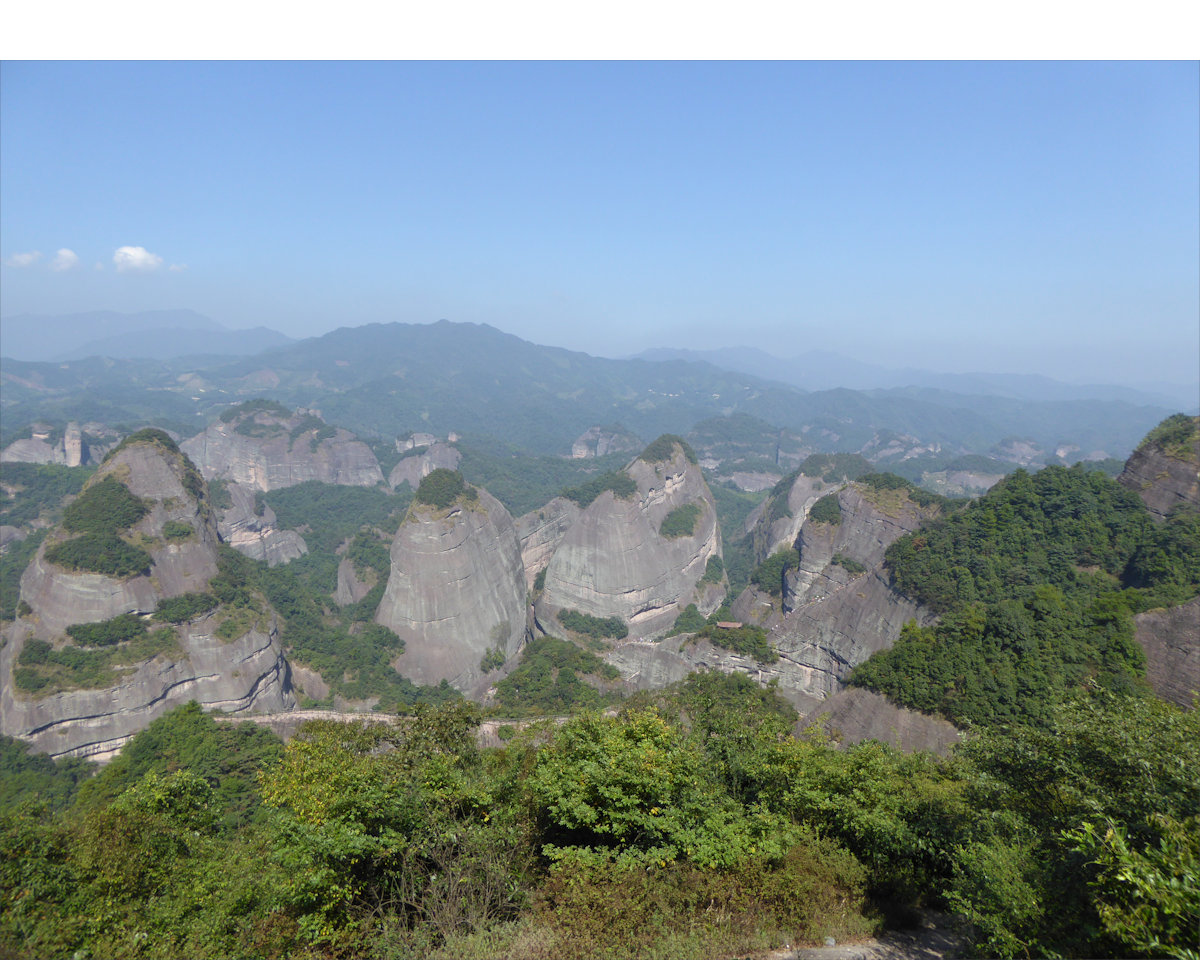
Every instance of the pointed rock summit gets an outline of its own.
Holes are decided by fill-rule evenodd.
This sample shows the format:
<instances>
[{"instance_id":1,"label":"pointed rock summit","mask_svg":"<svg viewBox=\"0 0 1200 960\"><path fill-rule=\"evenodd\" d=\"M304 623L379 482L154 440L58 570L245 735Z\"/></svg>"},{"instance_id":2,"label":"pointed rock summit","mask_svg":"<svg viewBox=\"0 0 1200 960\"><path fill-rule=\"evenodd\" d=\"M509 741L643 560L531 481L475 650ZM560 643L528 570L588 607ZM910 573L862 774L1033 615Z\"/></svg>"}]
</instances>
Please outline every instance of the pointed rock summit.
<instances>
[{"instance_id":1,"label":"pointed rock summit","mask_svg":"<svg viewBox=\"0 0 1200 960\"><path fill-rule=\"evenodd\" d=\"M525 575L515 525L507 510L485 490L469 487L455 470L436 469L421 481L411 506L392 543L390 577L375 620L405 640L406 650L395 663L395 668L418 683L435 684L444 679L463 691L483 677L480 662L493 650L506 659L516 654L525 636L527 620Z\"/></svg>"},{"instance_id":2,"label":"pointed rock summit","mask_svg":"<svg viewBox=\"0 0 1200 960\"><path fill-rule=\"evenodd\" d=\"M663 435L623 470L609 476L606 483L565 531L546 567L543 591L535 604L537 624L544 632L567 639L569 633L558 618L559 613L573 610L600 619L615 617L626 622L631 639L647 638L670 628L680 611L694 602L706 613L720 603L720 591L701 584L710 557L721 557L721 543L714 502L691 448L678 437Z\"/></svg>"}]
</instances>

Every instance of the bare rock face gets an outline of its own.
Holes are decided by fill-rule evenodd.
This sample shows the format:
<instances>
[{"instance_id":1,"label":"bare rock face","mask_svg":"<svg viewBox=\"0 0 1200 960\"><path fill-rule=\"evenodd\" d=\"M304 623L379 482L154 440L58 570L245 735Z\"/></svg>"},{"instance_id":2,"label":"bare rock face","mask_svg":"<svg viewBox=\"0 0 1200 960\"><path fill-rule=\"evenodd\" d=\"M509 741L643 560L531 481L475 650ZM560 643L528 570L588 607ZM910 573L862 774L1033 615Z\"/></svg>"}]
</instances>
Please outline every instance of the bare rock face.
<instances>
[{"instance_id":1,"label":"bare rock face","mask_svg":"<svg viewBox=\"0 0 1200 960\"><path fill-rule=\"evenodd\" d=\"M908 752L925 751L945 756L961 738L961 732L946 720L898 706L879 694L858 688L848 688L832 696L796 725L802 730L817 722L844 744L856 744L868 740L877 740Z\"/></svg>"},{"instance_id":2,"label":"bare rock face","mask_svg":"<svg viewBox=\"0 0 1200 960\"><path fill-rule=\"evenodd\" d=\"M226 487L233 504L221 511L218 528L222 540L241 553L253 559L266 561L270 567L284 563L308 553L307 545L298 532L278 529L275 512L268 506L262 503L262 514L256 513L257 501L254 488L244 484L228 483Z\"/></svg>"},{"instance_id":3,"label":"bare rock face","mask_svg":"<svg viewBox=\"0 0 1200 960\"><path fill-rule=\"evenodd\" d=\"M571 458L578 459L600 457L615 453L638 451L643 445L639 438L623 428L616 427L608 428L594 425L580 435L572 445Z\"/></svg>"},{"instance_id":4,"label":"bare rock face","mask_svg":"<svg viewBox=\"0 0 1200 960\"><path fill-rule=\"evenodd\" d=\"M415 501L396 535L391 550L391 572L375 618L405 640L406 650L394 663L397 671L419 683L435 684L444 679L465 691L481 678L480 662L488 651L498 647L507 658L516 654L526 634L526 581L515 526L505 507L481 489L459 497L448 509L439 509Z\"/></svg>"},{"instance_id":5,"label":"bare rock face","mask_svg":"<svg viewBox=\"0 0 1200 960\"><path fill-rule=\"evenodd\" d=\"M295 701L273 617L267 632L253 630L227 644L213 635L214 616L185 626L177 628L180 648L176 654L162 655L131 667L106 688L64 691L41 699L19 697L11 681L13 667L25 643L34 634L30 624L17 621L0 656L0 674L6 681L0 689L0 732L29 741L35 749L55 757L77 756L104 761L158 716L193 699L207 709L236 713L293 710Z\"/></svg>"},{"instance_id":6,"label":"bare rock face","mask_svg":"<svg viewBox=\"0 0 1200 960\"><path fill-rule=\"evenodd\" d=\"M369 582L374 575L374 571L366 571L366 580L360 579L352 562L344 556L339 563L337 573L337 583L335 595L335 601L340 606L356 603L364 598L374 584Z\"/></svg>"},{"instance_id":7,"label":"bare rock face","mask_svg":"<svg viewBox=\"0 0 1200 960\"><path fill-rule=\"evenodd\" d=\"M537 576L547 567L554 552L571 526L582 512L577 504L559 496L540 509L525 514L515 521L516 528L521 550L528 590L532 590Z\"/></svg>"},{"instance_id":8,"label":"bare rock face","mask_svg":"<svg viewBox=\"0 0 1200 960\"><path fill-rule=\"evenodd\" d=\"M556 616L561 610L575 610L599 618L617 617L627 623L631 639L645 638L670 628L678 614L690 603L704 604L703 611L712 610L710 595L700 584L709 557L721 555L721 540L712 496L698 466L691 462L677 442L669 459L651 462L638 458L624 470L637 486L630 499L618 498L608 490L595 499L569 527L546 567L545 587L534 609L538 626L551 635L567 637ZM667 516L677 509L691 506L697 511L692 534L671 538L659 530Z\"/></svg>"},{"instance_id":9,"label":"bare rock face","mask_svg":"<svg viewBox=\"0 0 1200 960\"><path fill-rule=\"evenodd\" d=\"M1135 617L1135 637L1146 653L1146 678L1155 693L1160 697L1181 707L1189 708L1200 693L1200 596L1180 605L1164 610L1147 611Z\"/></svg>"},{"instance_id":10,"label":"bare rock face","mask_svg":"<svg viewBox=\"0 0 1200 960\"><path fill-rule=\"evenodd\" d=\"M406 457L398 462L392 470L388 478L388 485L394 489L402 483L407 483L415 492L421 480L435 469L441 468L456 470L461 460L461 454L456 448L445 443L436 442L420 453Z\"/></svg>"},{"instance_id":11,"label":"bare rock face","mask_svg":"<svg viewBox=\"0 0 1200 960\"><path fill-rule=\"evenodd\" d=\"M197 465L206 479L221 477L265 492L312 480L334 484L374 486L384 482L378 462L369 447L348 431L329 427L312 413L303 411L292 414L274 407L237 412L229 421L219 420L202 433L181 444L181 448Z\"/></svg>"},{"instance_id":12,"label":"bare rock face","mask_svg":"<svg viewBox=\"0 0 1200 960\"><path fill-rule=\"evenodd\" d=\"M786 494L786 503L775 503L780 495L775 495L763 503L763 513L759 515L753 534L754 557L760 562L778 550L791 548L796 540L811 508L822 497L839 491L844 483L829 483L820 478L798 474Z\"/></svg>"},{"instance_id":13,"label":"bare rock face","mask_svg":"<svg viewBox=\"0 0 1200 960\"><path fill-rule=\"evenodd\" d=\"M89 428L106 435L104 440L88 442L79 424L73 421L66 425L61 436L56 436L50 425L40 424L34 425L32 437L15 441L0 452L0 462L23 462L41 464L55 464L72 467L97 463L110 448L114 447L118 434L97 424L87 424Z\"/></svg>"},{"instance_id":14,"label":"bare rock face","mask_svg":"<svg viewBox=\"0 0 1200 960\"><path fill-rule=\"evenodd\" d=\"M1158 520L1164 520L1173 508L1182 504L1188 504L1200 509L1200 417L1192 418L1193 426L1190 438L1168 446L1157 442L1144 442L1129 458L1118 482L1139 495L1152 515Z\"/></svg>"},{"instance_id":15,"label":"bare rock face","mask_svg":"<svg viewBox=\"0 0 1200 960\"><path fill-rule=\"evenodd\" d=\"M59 529L45 540L21 579L21 599L30 605L39 624L38 636L57 636L72 624L105 620L126 612L152 613L161 599L185 593L203 591L216 571L216 551L218 536L210 507L193 494L199 478L184 457L153 443L141 442L128 445L100 467L85 489L108 477L118 479L150 508L126 535L139 541L151 556L150 574L120 579L96 573L73 571L51 563L44 557L48 548L70 536ZM184 523L193 530L184 540L165 538L164 527L169 523Z\"/></svg>"},{"instance_id":16,"label":"bare rock face","mask_svg":"<svg viewBox=\"0 0 1200 960\"><path fill-rule=\"evenodd\" d=\"M151 556L150 573L121 578L73 570L49 562L46 549L72 535L61 528L51 533L21 578L21 597L32 610L7 627L0 655L0 732L32 742L36 748L57 756L74 755L105 759L155 717L193 698L208 708L232 712L286 710L294 706L286 662L278 640L275 614L268 608L232 635L226 634L229 612L220 607L171 628L153 622L152 629L173 631L174 642L155 655L112 669L112 680L101 687L68 688L44 697L16 687L13 673L28 642L42 641L53 651L81 647L64 633L70 625L103 621L128 612L149 616L163 599L206 591L217 568L218 533L206 489L196 469L164 435L133 439L106 460L80 496L86 496L91 485L116 480L141 500L148 512L131 527L116 531L121 539L138 545Z\"/></svg>"}]
</instances>

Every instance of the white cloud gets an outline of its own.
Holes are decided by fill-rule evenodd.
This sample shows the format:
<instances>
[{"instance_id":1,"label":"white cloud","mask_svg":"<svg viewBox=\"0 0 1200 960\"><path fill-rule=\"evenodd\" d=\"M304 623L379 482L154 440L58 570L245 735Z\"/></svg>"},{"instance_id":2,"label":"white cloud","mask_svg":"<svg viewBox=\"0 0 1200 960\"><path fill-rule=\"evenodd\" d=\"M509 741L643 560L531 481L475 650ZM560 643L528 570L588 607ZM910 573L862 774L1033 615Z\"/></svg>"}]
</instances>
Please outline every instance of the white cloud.
<instances>
[{"instance_id":1,"label":"white cloud","mask_svg":"<svg viewBox=\"0 0 1200 960\"><path fill-rule=\"evenodd\" d=\"M41 256L40 251L30 251L32 252L19 253L15 254L6 261L7 265L14 267L23 268L33 265Z\"/></svg>"},{"instance_id":2,"label":"white cloud","mask_svg":"<svg viewBox=\"0 0 1200 960\"><path fill-rule=\"evenodd\" d=\"M162 257L148 251L142 246L124 246L117 249L113 256L113 262L118 272L151 272L158 269L164 261Z\"/></svg>"},{"instance_id":3,"label":"white cloud","mask_svg":"<svg viewBox=\"0 0 1200 960\"><path fill-rule=\"evenodd\" d=\"M187 268L187 264L172 264L168 269L172 272L184 272Z\"/></svg>"},{"instance_id":4,"label":"white cloud","mask_svg":"<svg viewBox=\"0 0 1200 960\"><path fill-rule=\"evenodd\" d=\"M57 251L54 259L51 263L51 269L57 272L64 272L72 269L79 264L79 257L75 252L67 248L62 248Z\"/></svg>"}]
</instances>

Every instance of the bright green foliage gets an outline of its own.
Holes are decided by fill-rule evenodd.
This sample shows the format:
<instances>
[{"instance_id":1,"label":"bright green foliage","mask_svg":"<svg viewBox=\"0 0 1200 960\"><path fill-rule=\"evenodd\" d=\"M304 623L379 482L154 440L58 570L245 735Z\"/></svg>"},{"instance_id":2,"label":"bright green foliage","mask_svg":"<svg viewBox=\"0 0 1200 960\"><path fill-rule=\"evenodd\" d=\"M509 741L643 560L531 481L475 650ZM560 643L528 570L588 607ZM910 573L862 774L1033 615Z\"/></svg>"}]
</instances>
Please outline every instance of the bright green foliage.
<instances>
[{"instance_id":1,"label":"bright green foliage","mask_svg":"<svg viewBox=\"0 0 1200 960\"><path fill-rule=\"evenodd\" d=\"M473 929L515 912L528 853L519 823L505 812L495 791L502 786L485 782L472 731L478 722L477 707L463 703L436 710L419 710L414 720L399 725L310 722L288 746L281 763L263 778L264 800L278 811L279 850L289 874L280 894L298 917L301 936L315 942L328 942L353 929L367 911L386 909L406 924L425 922L443 934Z\"/></svg>"},{"instance_id":2,"label":"bright green foliage","mask_svg":"<svg viewBox=\"0 0 1200 960\"><path fill-rule=\"evenodd\" d=\"M714 623L708 623L699 630L696 637L706 639L715 645L736 652L746 654L755 658L759 663L775 663L778 659L778 655L767 639L767 632L763 628L753 625L745 625L738 627L722 627Z\"/></svg>"},{"instance_id":3,"label":"bright green foliage","mask_svg":"<svg viewBox=\"0 0 1200 960\"><path fill-rule=\"evenodd\" d=\"M696 522L702 514L703 508L698 503L687 503L673 510L664 518L660 526L660 533L664 538L672 539L694 535Z\"/></svg>"},{"instance_id":4,"label":"bright green foliage","mask_svg":"<svg viewBox=\"0 0 1200 960\"><path fill-rule=\"evenodd\" d=\"M26 640L13 673L14 685L17 689L40 697L68 689L91 689L111 686L123 673L144 661L160 655L170 655L178 652L178 637L169 626L146 633L138 639L98 649L83 649L73 646L66 646L56 650L50 644L32 637Z\"/></svg>"},{"instance_id":5,"label":"bright green foliage","mask_svg":"<svg viewBox=\"0 0 1200 960\"><path fill-rule=\"evenodd\" d=\"M858 477L858 482L870 490L881 491L901 491L913 502L920 506L927 507L936 505L944 507L950 505L946 498L922 489L911 482L893 473L886 472L865 474Z\"/></svg>"},{"instance_id":6,"label":"bright green foliage","mask_svg":"<svg viewBox=\"0 0 1200 960\"><path fill-rule=\"evenodd\" d=\"M798 551L793 548L779 550L762 562L754 571L750 579L751 583L774 597L781 597L783 590L783 582L787 571L798 566L800 558Z\"/></svg>"},{"instance_id":7,"label":"bright green foliage","mask_svg":"<svg viewBox=\"0 0 1200 960\"><path fill-rule=\"evenodd\" d=\"M893 649L876 655L856 670L851 681L885 693L907 706L977 722L1044 716L1050 705L1089 679L1115 690L1134 689L1144 669L1144 656L1133 639L1133 614L1156 604L1181 602L1200 591L1200 518L1185 509L1156 526L1137 497L1101 473L1051 466L1032 476L1020 470L960 512L898 540L888 549L887 560L897 587L944 615L937 627L907 629Z\"/></svg>"},{"instance_id":8,"label":"bright green foliage","mask_svg":"<svg viewBox=\"0 0 1200 960\"><path fill-rule=\"evenodd\" d=\"M72 801L81 784L96 771L95 765L85 760L77 758L52 759L46 754L33 752L28 743L6 736L0 736L0 815L13 811L20 805L29 801L44 803L53 809L61 809Z\"/></svg>"},{"instance_id":9,"label":"bright green foliage","mask_svg":"<svg viewBox=\"0 0 1200 960\"><path fill-rule=\"evenodd\" d=\"M683 438L673 434L663 434L649 444L638 457L646 463L653 463L667 461L674 457L676 445L681 448L688 462L692 464L698 464L697 458L691 447Z\"/></svg>"},{"instance_id":10,"label":"bright green foliage","mask_svg":"<svg viewBox=\"0 0 1200 960\"><path fill-rule=\"evenodd\" d=\"M701 579L701 583L719 584L725 573L725 569L723 561L720 556L714 555L708 558L706 565L705 572Z\"/></svg>"},{"instance_id":11,"label":"bright green foliage","mask_svg":"<svg viewBox=\"0 0 1200 960\"><path fill-rule=\"evenodd\" d=\"M250 722L232 723L218 722L193 701L159 717L132 739L114 760L80 790L78 802L83 809L100 809L149 774L164 776L174 770L186 770L210 785L223 829L232 830L258 817L260 801L256 771L280 758L283 749L280 740L266 728Z\"/></svg>"},{"instance_id":12,"label":"bright green foliage","mask_svg":"<svg viewBox=\"0 0 1200 960\"><path fill-rule=\"evenodd\" d=\"M707 620L699 611L695 604L689 604L677 617L668 636L674 636L678 634L698 632L706 626Z\"/></svg>"},{"instance_id":13,"label":"bright green foliage","mask_svg":"<svg viewBox=\"0 0 1200 960\"><path fill-rule=\"evenodd\" d=\"M540 637L525 646L518 667L497 684L496 698L502 713L508 716L565 714L580 709L597 708L621 701L620 693L602 691L593 684L616 681L619 677L619 672L594 654L579 648L575 644L549 637ZM592 684L580 677L592 677Z\"/></svg>"},{"instance_id":14,"label":"bright green foliage","mask_svg":"<svg viewBox=\"0 0 1200 960\"><path fill-rule=\"evenodd\" d=\"M93 483L74 501L64 511L63 528L72 533L101 534L113 535L132 526L146 514L148 509L144 502L133 494L123 483L110 476Z\"/></svg>"},{"instance_id":15,"label":"bright green foliage","mask_svg":"<svg viewBox=\"0 0 1200 960\"><path fill-rule=\"evenodd\" d=\"M545 586L546 573L548 568L544 567L535 577L533 584L534 591L540 591L544 590Z\"/></svg>"},{"instance_id":16,"label":"bright green foliage","mask_svg":"<svg viewBox=\"0 0 1200 960\"><path fill-rule=\"evenodd\" d=\"M190 538L195 532L194 527L185 521L166 521L163 526L163 537L170 542L182 542Z\"/></svg>"},{"instance_id":17,"label":"bright green foliage","mask_svg":"<svg viewBox=\"0 0 1200 960\"><path fill-rule=\"evenodd\" d=\"M148 574L152 563L151 555L141 548L128 543L111 534L85 534L78 537L60 542L48 548L45 553L46 560L66 569L97 573L116 578L123 578Z\"/></svg>"},{"instance_id":18,"label":"bright green foliage","mask_svg":"<svg viewBox=\"0 0 1200 960\"><path fill-rule=\"evenodd\" d=\"M608 638L615 639L624 639L628 634L628 627L619 617L600 618L571 609L573 610L560 610L557 615L559 622L568 630L577 635L597 640Z\"/></svg>"},{"instance_id":19,"label":"bright green foliage","mask_svg":"<svg viewBox=\"0 0 1200 960\"><path fill-rule=\"evenodd\" d=\"M194 592L162 599L152 617L158 621L179 624L197 618L219 606L217 598L211 594Z\"/></svg>"},{"instance_id":20,"label":"bright green foliage","mask_svg":"<svg viewBox=\"0 0 1200 960\"><path fill-rule=\"evenodd\" d=\"M840 524L842 515L838 494L834 493L826 495L817 500L810 509L808 515L809 520L816 523L835 524Z\"/></svg>"},{"instance_id":21,"label":"bright green foliage","mask_svg":"<svg viewBox=\"0 0 1200 960\"><path fill-rule=\"evenodd\" d=\"M1167 418L1150 431L1139 446L1139 450L1149 446L1157 446L1170 456L1189 462L1196 462L1200 454L1200 417L1192 417L1180 412Z\"/></svg>"},{"instance_id":22,"label":"bright green foliage","mask_svg":"<svg viewBox=\"0 0 1200 960\"><path fill-rule=\"evenodd\" d=\"M493 647L488 649L484 656L480 662L480 670L485 673L498 669L503 666L507 659L503 650L499 647Z\"/></svg>"},{"instance_id":23,"label":"bright green foliage","mask_svg":"<svg viewBox=\"0 0 1200 960\"><path fill-rule=\"evenodd\" d=\"M562 490L560 495L585 509L605 491L611 491L616 499L630 499L637 493L637 484L625 471L619 470L602 474L579 486Z\"/></svg>"},{"instance_id":24,"label":"bright green foliage","mask_svg":"<svg viewBox=\"0 0 1200 960\"><path fill-rule=\"evenodd\" d=\"M18 614L20 579L49 531L40 530L32 533L24 540L10 543L4 554L0 555L0 620L13 620Z\"/></svg>"},{"instance_id":25,"label":"bright green foliage","mask_svg":"<svg viewBox=\"0 0 1200 960\"><path fill-rule=\"evenodd\" d=\"M463 495L468 489L462 476L458 471L441 468L432 471L421 480L414 498L417 502L429 505L443 510L449 508L459 496Z\"/></svg>"},{"instance_id":26,"label":"bright green foliage","mask_svg":"<svg viewBox=\"0 0 1200 960\"><path fill-rule=\"evenodd\" d=\"M110 646L144 637L147 632L147 623L135 614L127 613L118 616L107 621L72 625L67 627L67 634L77 643L84 646Z\"/></svg>"}]
</instances>

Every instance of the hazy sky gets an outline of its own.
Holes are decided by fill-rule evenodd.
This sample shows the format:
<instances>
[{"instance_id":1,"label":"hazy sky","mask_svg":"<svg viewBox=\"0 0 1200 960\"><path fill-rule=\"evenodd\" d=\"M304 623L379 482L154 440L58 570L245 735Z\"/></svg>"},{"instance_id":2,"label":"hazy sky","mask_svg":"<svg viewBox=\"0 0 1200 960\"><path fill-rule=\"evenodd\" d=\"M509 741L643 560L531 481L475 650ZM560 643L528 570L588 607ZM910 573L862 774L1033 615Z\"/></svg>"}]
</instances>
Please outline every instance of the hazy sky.
<instances>
[{"instance_id":1,"label":"hazy sky","mask_svg":"<svg viewBox=\"0 0 1200 960\"><path fill-rule=\"evenodd\" d=\"M370 321L483 321L527 339L613 357L664 344L708 348L747 343L784 356L822 348L889 365L1040 372L1068 380L1195 381L1200 367L1200 66L1189 63L978 64L728 63L68 64L7 62L0 71L0 314L192 308L234 328L264 324L298 337Z\"/></svg>"}]
</instances>

